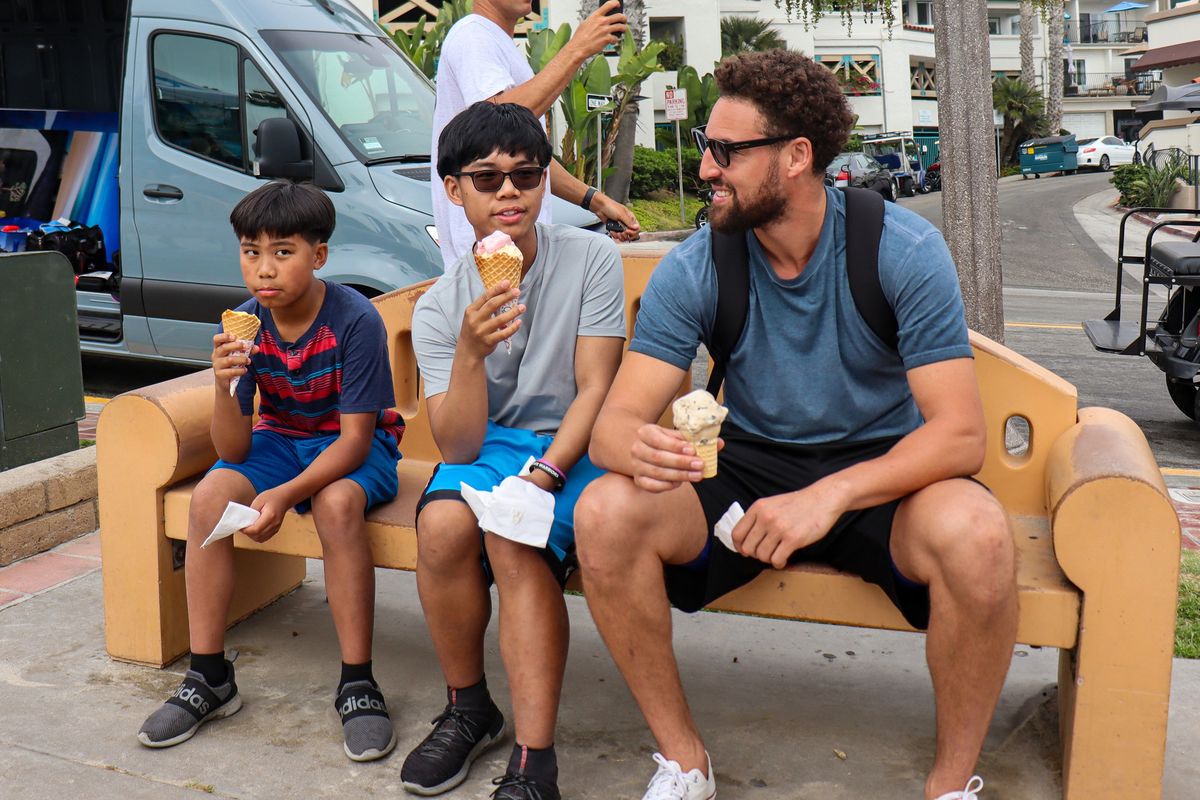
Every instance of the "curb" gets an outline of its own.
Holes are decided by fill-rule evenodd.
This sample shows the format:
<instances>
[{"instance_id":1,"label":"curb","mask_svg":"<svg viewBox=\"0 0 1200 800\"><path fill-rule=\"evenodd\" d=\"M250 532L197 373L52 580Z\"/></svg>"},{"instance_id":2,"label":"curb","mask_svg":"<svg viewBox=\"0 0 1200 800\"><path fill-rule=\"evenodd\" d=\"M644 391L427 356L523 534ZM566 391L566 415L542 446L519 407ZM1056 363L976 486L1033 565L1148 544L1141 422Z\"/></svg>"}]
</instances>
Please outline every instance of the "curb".
<instances>
[{"instance_id":1,"label":"curb","mask_svg":"<svg viewBox=\"0 0 1200 800\"><path fill-rule=\"evenodd\" d=\"M86 448L0 472L0 566L40 553L98 528L97 503L96 447Z\"/></svg>"}]
</instances>

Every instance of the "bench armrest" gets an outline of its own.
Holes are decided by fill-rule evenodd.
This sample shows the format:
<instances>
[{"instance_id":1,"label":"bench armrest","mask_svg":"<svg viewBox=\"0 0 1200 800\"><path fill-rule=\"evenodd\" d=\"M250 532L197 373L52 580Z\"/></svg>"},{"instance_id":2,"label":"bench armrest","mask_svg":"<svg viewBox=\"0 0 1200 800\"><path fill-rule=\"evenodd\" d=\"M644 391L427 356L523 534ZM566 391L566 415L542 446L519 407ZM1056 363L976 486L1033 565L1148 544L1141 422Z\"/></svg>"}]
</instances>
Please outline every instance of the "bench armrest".
<instances>
[{"instance_id":1,"label":"bench armrest","mask_svg":"<svg viewBox=\"0 0 1200 800\"><path fill-rule=\"evenodd\" d=\"M210 428L213 405L213 375L210 369L123 394L108 403L100 415L97 428L98 471L102 475L100 491L103 503L105 478L126 485L155 490L170 486L197 474L215 462L216 454L210 438Z\"/></svg>"}]
</instances>

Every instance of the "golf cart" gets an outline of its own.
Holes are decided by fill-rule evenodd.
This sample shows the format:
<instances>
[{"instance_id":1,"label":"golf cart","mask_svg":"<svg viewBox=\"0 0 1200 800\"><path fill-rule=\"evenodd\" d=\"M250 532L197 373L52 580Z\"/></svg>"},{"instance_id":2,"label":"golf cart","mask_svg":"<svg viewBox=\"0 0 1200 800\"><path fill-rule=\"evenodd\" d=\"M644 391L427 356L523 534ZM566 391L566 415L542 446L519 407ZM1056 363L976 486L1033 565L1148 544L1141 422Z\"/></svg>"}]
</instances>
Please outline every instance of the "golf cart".
<instances>
[{"instance_id":1,"label":"golf cart","mask_svg":"<svg viewBox=\"0 0 1200 800\"><path fill-rule=\"evenodd\" d=\"M1142 207L1129 210L1121 220L1118 244L1115 308L1102 320L1088 320L1083 323L1085 331L1095 350L1122 355L1146 356L1165 373L1167 389L1172 401L1185 415L1194 420L1199 419L1197 376L1200 371L1200 242L1200 219L1172 219L1157 222L1150 230L1142 253L1126 252L1126 224L1136 213L1200 217L1200 209L1181 209ZM1123 319L1121 303L1123 268L1125 264L1142 266L1142 292L1139 317L1136 321ZM1154 322L1147 319L1151 286L1170 286L1165 308ZM1192 241L1156 241L1156 234L1167 225L1198 229Z\"/></svg>"},{"instance_id":2,"label":"golf cart","mask_svg":"<svg viewBox=\"0 0 1200 800\"><path fill-rule=\"evenodd\" d=\"M911 132L886 132L864 136L862 140L863 152L879 161L890 170L893 178L895 196L912 197L918 192L925 193L929 191L925 178L925 173L920 156L921 148L914 139Z\"/></svg>"}]
</instances>

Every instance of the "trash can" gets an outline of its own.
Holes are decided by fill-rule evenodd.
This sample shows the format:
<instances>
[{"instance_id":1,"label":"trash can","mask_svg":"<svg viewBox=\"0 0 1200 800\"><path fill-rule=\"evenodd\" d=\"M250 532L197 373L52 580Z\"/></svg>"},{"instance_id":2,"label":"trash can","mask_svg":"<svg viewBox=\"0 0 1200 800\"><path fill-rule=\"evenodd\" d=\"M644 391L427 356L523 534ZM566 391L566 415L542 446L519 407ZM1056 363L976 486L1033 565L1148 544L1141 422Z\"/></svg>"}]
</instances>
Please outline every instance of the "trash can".
<instances>
[{"instance_id":1,"label":"trash can","mask_svg":"<svg viewBox=\"0 0 1200 800\"><path fill-rule=\"evenodd\" d=\"M74 275L70 262L59 252L0 254L0 295L3 307L0 317L0 471L79 448L77 421L85 415L77 317Z\"/></svg>"},{"instance_id":2,"label":"trash can","mask_svg":"<svg viewBox=\"0 0 1200 800\"><path fill-rule=\"evenodd\" d=\"M1078 169L1077 158L1078 147L1074 134L1033 139L1022 143L1019 148L1021 175L1027 179L1029 175L1039 176L1043 173L1060 172L1073 175Z\"/></svg>"}]
</instances>

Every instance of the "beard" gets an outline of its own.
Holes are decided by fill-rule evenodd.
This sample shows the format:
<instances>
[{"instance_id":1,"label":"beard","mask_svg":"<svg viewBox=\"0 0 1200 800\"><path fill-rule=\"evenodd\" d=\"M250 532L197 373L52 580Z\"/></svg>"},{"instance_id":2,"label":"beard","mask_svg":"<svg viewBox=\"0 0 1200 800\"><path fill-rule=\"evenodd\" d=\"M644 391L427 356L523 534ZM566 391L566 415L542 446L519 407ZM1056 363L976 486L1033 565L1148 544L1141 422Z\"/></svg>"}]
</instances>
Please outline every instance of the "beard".
<instances>
[{"instance_id":1,"label":"beard","mask_svg":"<svg viewBox=\"0 0 1200 800\"><path fill-rule=\"evenodd\" d=\"M786 208L786 198L780 186L778 164L773 161L758 192L743 201L735 190L730 202L723 207L710 210L709 223L716 231L725 234L740 234L752 229L762 228L776 221L782 217Z\"/></svg>"}]
</instances>

